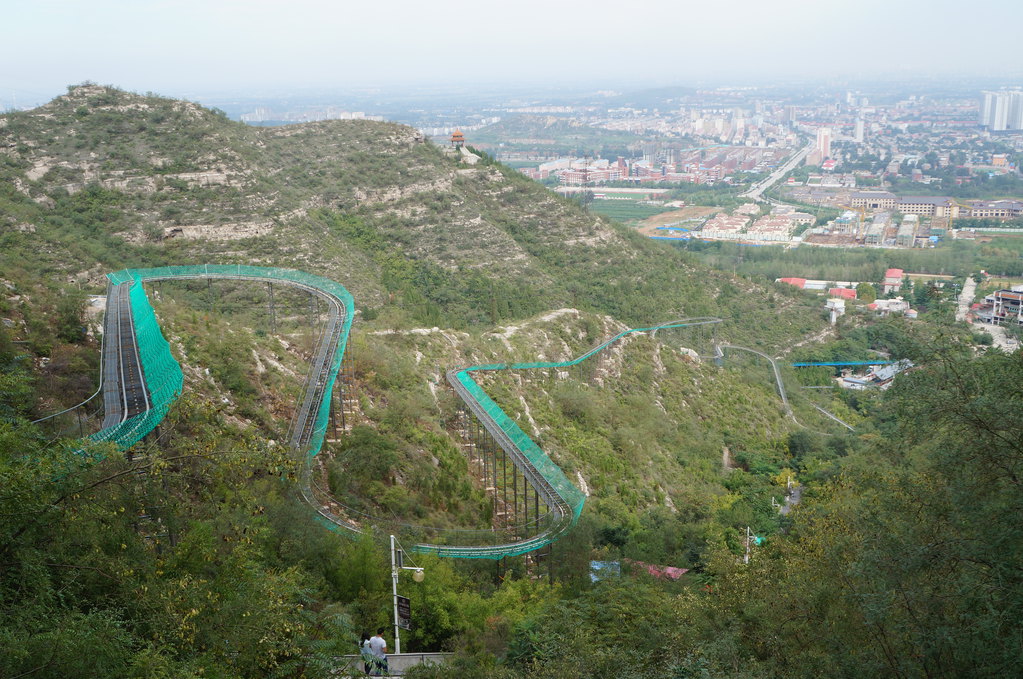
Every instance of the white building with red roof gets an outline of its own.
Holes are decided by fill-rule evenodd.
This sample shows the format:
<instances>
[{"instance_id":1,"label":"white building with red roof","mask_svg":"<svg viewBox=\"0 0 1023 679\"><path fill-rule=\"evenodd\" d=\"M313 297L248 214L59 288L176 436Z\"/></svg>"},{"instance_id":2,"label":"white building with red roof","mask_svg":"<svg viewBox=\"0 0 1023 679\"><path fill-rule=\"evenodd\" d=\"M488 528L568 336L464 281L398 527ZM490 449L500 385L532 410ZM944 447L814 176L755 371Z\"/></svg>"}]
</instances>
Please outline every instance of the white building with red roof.
<instances>
[{"instance_id":1,"label":"white building with red roof","mask_svg":"<svg viewBox=\"0 0 1023 679\"><path fill-rule=\"evenodd\" d=\"M888 294L891 292L898 292L901 288L903 280L904 271L901 269L891 268L886 271L882 284L883 291L882 294Z\"/></svg>"}]
</instances>

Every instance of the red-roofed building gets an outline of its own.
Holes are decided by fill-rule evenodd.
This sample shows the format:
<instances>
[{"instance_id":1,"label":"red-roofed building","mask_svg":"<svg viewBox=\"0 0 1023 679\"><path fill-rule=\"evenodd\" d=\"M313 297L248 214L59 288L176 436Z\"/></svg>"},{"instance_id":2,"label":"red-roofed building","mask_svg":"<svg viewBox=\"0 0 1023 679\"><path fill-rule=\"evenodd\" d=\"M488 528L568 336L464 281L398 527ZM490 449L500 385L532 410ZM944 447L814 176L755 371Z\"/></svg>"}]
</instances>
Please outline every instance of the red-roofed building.
<instances>
[{"instance_id":1,"label":"red-roofed building","mask_svg":"<svg viewBox=\"0 0 1023 679\"><path fill-rule=\"evenodd\" d=\"M806 279L802 278L789 277L787 278L783 278L777 279L777 282L787 283L801 289L805 287Z\"/></svg>"},{"instance_id":2,"label":"red-roofed building","mask_svg":"<svg viewBox=\"0 0 1023 679\"><path fill-rule=\"evenodd\" d=\"M857 294L855 289L851 288L829 288L829 296L837 298L850 299L857 299Z\"/></svg>"},{"instance_id":3,"label":"red-roofed building","mask_svg":"<svg viewBox=\"0 0 1023 679\"><path fill-rule=\"evenodd\" d=\"M885 272L885 276L882 284L883 290L882 294L887 294L891 292L898 292L901 288L904 271L902 269L890 268Z\"/></svg>"}]
</instances>

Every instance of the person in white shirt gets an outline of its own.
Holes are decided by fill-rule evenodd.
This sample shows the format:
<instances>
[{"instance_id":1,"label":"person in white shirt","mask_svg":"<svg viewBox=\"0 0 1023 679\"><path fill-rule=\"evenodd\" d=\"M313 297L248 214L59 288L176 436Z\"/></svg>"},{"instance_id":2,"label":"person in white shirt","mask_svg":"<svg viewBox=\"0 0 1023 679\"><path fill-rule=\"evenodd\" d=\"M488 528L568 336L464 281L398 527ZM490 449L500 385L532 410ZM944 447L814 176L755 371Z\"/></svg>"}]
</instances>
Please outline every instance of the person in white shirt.
<instances>
[{"instance_id":1,"label":"person in white shirt","mask_svg":"<svg viewBox=\"0 0 1023 679\"><path fill-rule=\"evenodd\" d=\"M373 676L381 676L389 672L386 654L387 652L387 644L383 636L384 629L380 628L377 632L370 640L370 650L376 661L376 667Z\"/></svg>"}]
</instances>

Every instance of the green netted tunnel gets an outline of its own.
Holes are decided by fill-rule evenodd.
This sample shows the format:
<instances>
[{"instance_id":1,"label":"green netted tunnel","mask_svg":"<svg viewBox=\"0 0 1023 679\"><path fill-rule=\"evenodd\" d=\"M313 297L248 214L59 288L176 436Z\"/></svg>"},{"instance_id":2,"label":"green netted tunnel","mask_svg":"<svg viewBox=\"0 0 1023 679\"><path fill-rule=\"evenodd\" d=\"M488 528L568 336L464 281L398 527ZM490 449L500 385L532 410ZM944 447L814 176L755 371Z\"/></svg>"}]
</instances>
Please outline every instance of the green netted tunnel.
<instances>
[{"instance_id":1,"label":"green netted tunnel","mask_svg":"<svg viewBox=\"0 0 1023 679\"><path fill-rule=\"evenodd\" d=\"M473 366L447 373L447 379L469 408L537 491L552 510L550 519L541 533L525 541L471 550L452 546L419 545L423 551L463 558L499 558L503 556L523 554L543 547L559 539L574 526L584 506L585 496L565 475L562 470L500 407L473 378L470 373L480 371L547 369L569 368L581 364L630 334L719 323L722 319L703 317L672 322L649 327L625 330L575 359L559 362L498 363Z\"/></svg>"},{"instance_id":2,"label":"green netted tunnel","mask_svg":"<svg viewBox=\"0 0 1023 679\"><path fill-rule=\"evenodd\" d=\"M348 341L354 309L352 296L342 285L326 278L291 269L234 265L196 265L124 270L107 275L112 286L130 285L130 306L144 379L150 398L150 409L91 435L93 441L110 441L122 449L130 447L156 428L182 390L183 378L180 366L173 357L142 284L148 281L200 279L232 279L284 283L304 289L327 300L332 306L327 326L320 340L296 419L302 422L289 437L292 446L303 455L302 494L324 526L335 532L362 532L361 526L334 514L328 507L318 504L312 489L312 461L322 448L329 421L332 394ZM551 459L485 392L470 375L472 371L567 368L589 359L628 334L719 322L719 319L693 319L644 328L627 330L579 357L565 362L522 363L479 365L448 373L448 380L465 403L551 510L537 521L533 537L505 542L497 531L450 530L434 532L414 550L454 558L500 558L520 555L548 546L572 528L580 516L586 497Z\"/></svg>"}]
</instances>

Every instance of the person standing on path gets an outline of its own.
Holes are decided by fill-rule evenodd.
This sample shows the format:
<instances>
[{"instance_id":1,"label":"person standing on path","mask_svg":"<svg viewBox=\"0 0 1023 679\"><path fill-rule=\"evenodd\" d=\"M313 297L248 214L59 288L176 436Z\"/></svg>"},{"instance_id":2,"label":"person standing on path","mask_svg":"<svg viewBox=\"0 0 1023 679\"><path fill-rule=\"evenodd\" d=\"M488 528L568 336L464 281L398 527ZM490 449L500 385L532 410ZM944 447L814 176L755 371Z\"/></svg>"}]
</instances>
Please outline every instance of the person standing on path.
<instances>
[{"instance_id":1,"label":"person standing on path","mask_svg":"<svg viewBox=\"0 0 1023 679\"><path fill-rule=\"evenodd\" d=\"M372 669L374 668L376 659L371 649L371 638L368 633L364 632L360 635L361 640L360 645L360 653L363 663L364 672L366 675L370 675Z\"/></svg>"},{"instance_id":2,"label":"person standing on path","mask_svg":"<svg viewBox=\"0 0 1023 679\"><path fill-rule=\"evenodd\" d=\"M389 674L388 664L386 655L387 651L387 644L383 636L384 629L380 627L377 632L370 640L370 650L374 657L375 661L375 670L373 674L380 677L384 674Z\"/></svg>"}]
</instances>

